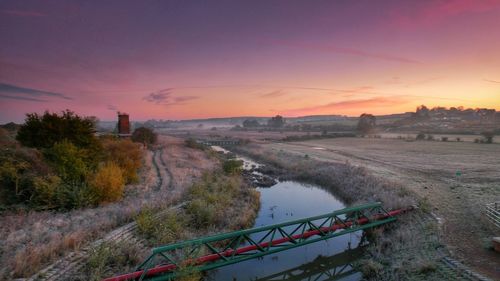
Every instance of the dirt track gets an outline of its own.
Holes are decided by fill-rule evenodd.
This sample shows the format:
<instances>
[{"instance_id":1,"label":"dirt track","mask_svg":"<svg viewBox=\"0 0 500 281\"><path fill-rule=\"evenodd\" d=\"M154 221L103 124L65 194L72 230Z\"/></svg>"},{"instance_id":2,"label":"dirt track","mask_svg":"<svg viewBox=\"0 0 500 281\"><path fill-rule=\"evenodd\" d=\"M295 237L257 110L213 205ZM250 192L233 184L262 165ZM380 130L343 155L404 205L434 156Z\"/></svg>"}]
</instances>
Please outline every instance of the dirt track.
<instances>
[{"instance_id":1,"label":"dirt track","mask_svg":"<svg viewBox=\"0 0 500 281\"><path fill-rule=\"evenodd\" d=\"M325 161L344 162L365 166L378 176L398 181L423 198L427 199L433 208L432 212L441 219L441 234L451 255L479 272L496 280L500 279L500 256L486 247L489 238L499 234L484 218L482 211L486 203L500 200L500 148L499 144L485 145L470 143L444 142L407 142L400 140L380 139L340 138L334 139L284 143L273 143L266 145L270 149L287 151ZM456 176L458 170L462 175Z\"/></svg>"},{"instance_id":2,"label":"dirt track","mask_svg":"<svg viewBox=\"0 0 500 281\"><path fill-rule=\"evenodd\" d=\"M159 204L169 208L178 208L180 204L174 204L186 188L205 171L213 169L215 164L213 159L209 159L205 153L199 150L188 148L184 145L184 140L160 135L158 147L152 151L148 151L148 162L147 169L143 170L142 177L148 177L149 180L127 187L132 193L140 192L147 197L140 202L146 207L152 207ZM142 240L136 237L136 223L132 221L115 229L109 229L108 233L93 241L86 241L85 245L75 251L69 252L59 259L50 264L26 280L81 280L81 271L88 260L90 251L103 243L119 243L124 241L135 244L146 253L148 252ZM146 201L150 195L160 200ZM116 207L128 208L127 204L121 207L119 202ZM162 202L161 198L167 199Z\"/></svg>"}]
</instances>

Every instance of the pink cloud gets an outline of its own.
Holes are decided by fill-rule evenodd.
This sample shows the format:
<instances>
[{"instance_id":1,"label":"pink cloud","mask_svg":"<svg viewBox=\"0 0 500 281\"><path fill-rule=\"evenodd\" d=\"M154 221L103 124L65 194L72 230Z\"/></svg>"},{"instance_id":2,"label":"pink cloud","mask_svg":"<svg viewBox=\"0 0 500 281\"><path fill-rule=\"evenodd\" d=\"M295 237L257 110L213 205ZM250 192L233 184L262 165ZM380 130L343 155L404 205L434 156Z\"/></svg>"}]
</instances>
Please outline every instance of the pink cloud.
<instances>
[{"instance_id":1,"label":"pink cloud","mask_svg":"<svg viewBox=\"0 0 500 281\"><path fill-rule=\"evenodd\" d=\"M498 81L487 79L483 79L484 81L492 83L499 83L500 85L500 81Z\"/></svg>"},{"instance_id":2,"label":"pink cloud","mask_svg":"<svg viewBox=\"0 0 500 281\"><path fill-rule=\"evenodd\" d=\"M365 109L376 107L382 107L399 105L404 104L411 100L407 97L399 96L397 97L375 97L367 99L363 99L347 100L338 102L334 102L322 105L307 107L293 109L286 111L285 115L312 114L319 112L329 111L333 113L337 110L354 109Z\"/></svg>"},{"instance_id":3,"label":"pink cloud","mask_svg":"<svg viewBox=\"0 0 500 281\"><path fill-rule=\"evenodd\" d=\"M263 94L261 94L260 97L265 98L273 98L282 96L287 94L287 93L281 90L276 90Z\"/></svg>"}]
</instances>

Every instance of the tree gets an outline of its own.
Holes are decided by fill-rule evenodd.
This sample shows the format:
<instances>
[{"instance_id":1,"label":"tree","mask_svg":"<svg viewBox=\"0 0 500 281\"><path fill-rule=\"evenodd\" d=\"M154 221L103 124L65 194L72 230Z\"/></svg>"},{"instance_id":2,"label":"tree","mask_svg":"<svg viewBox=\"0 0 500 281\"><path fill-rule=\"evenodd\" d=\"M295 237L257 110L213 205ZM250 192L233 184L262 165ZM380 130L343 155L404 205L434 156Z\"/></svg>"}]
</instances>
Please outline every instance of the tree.
<instances>
[{"instance_id":1,"label":"tree","mask_svg":"<svg viewBox=\"0 0 500 281\"><path fill-rule=\"evenodd\" d=\"M248 128L252 128L259 127L260 125L258 121L254 119L253 120L251 119L246 119L248 120L244 120L243 125L243 127Z\"/></svg>"},{"instance_id":2,"label":"tree","mask_svg":"<svg viewBox=\"0 0 500 281\"><path fill-rule=\"evenodd\" d=\"M155 144L157 140L157 134L151 129L144 127L140 127L136 129L135 129L131 137L132 141L137 142L139 142L145 145L145 146L149 146Z\"/></svg>"},{"instance_id":3,"label":"tree","mask_svg":"<svg viewBox=\"0 0 500 281\"><path fill-rule=\"evenodd\" d=\"M376 118L374 115L370 114L363 113L360 117L358 122L357 129L358 131L364 135L368 134L372 132L376 126Z\"/></svg>"},{"instance_id":4,"label":"tree","mask_svg":"<svg viewBox=\"0 0 500 281\"><path fill-rule=\"evenodd\" d=\"M483 142L489 144L493 143L493 139L495 134L494 133L493 131L484 131L486 132L482 132L481 135L482 135L484 139Z\"/></svg>"},{"instance_id":5,"label":"tree","mask_svg":"<svg viewBox=\"0 0 500 281\"><path fill-rule=\"evenodd\" d=\"M416 117L424 118L428 118L429 116L429 114L430 110L424 105L420 105L422 106L418 106L416 110Z\"/></svg>"},{"instance_id":6,"label":"tree","mask_svg":"<svg viewBox=\"0 0 500 281\"><path fill-rule=\"evenodd\" d=\"M276 128L280 128L284 126L285 122L284 118L282 116L278 115L275 116L268 120L268 126L271 127Z\"/></svg>"},{"instance_id":7,"label":"tree","mask_svg":"<svg viewBox=\"0 0 500 281\"><path fill-rule=\"evenodd\" d=\"M67 110L58 115L57 113L51 113L47 111L42 115L35 113L27 114L24 124L20 126L16 139L24 146L39 148L50 148L56 143L66 140L81 148L88 148L97 146L97 138L94 136L96 121L95 117L80 117L71 111Z\"/></svg>"}]
</instances>

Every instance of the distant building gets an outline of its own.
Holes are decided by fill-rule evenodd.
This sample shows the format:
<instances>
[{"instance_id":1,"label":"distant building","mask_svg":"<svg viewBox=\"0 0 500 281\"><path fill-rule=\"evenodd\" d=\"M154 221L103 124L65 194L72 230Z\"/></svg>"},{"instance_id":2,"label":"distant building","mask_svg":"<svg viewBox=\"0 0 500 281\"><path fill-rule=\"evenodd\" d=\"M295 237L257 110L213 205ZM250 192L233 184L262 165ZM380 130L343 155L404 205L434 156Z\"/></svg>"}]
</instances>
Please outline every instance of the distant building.
<instances>
[{"instance_id":1,"label":"distant building","mask_svg":"<svg viewBox=\"0 0 500 281\"><path fill-rule=\"evenodd\" d=\"M131 135L130 130L130 126L129 115L126 113L122 113L118 112L118 136L121 137L130 137Z\"/></svg>"}]
</instances>

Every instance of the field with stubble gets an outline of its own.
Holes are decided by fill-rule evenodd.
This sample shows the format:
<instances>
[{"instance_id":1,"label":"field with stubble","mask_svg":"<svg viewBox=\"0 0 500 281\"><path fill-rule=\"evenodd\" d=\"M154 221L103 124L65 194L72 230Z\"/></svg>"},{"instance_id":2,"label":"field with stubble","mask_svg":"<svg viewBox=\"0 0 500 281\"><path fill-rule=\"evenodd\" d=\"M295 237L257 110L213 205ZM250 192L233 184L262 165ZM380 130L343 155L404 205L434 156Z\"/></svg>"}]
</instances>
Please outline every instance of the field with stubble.
<instances>
[{"instance_id":1,"label":"field with stubble","mask_svg":"<svg viewBox=\"0 0 500 281\"><path fill-rule=\"evenodd\" d=\"M489 248L490 238L500 233L484 218L484 207L486 203L500 201L500 144L478 144L467 142L409 141L390 139L346 138L305 141L301 142L269 143L262 146L277 153L281 151L313 159L329 162L343 163L348 162L353 165L365 167L377 177L389 179L399 183L413 192L422 200L428 203L429 210L439 221L441 239L453 257L481 273L496 279L500 277L500 256Z\"/></svg>"}]
</instances>

